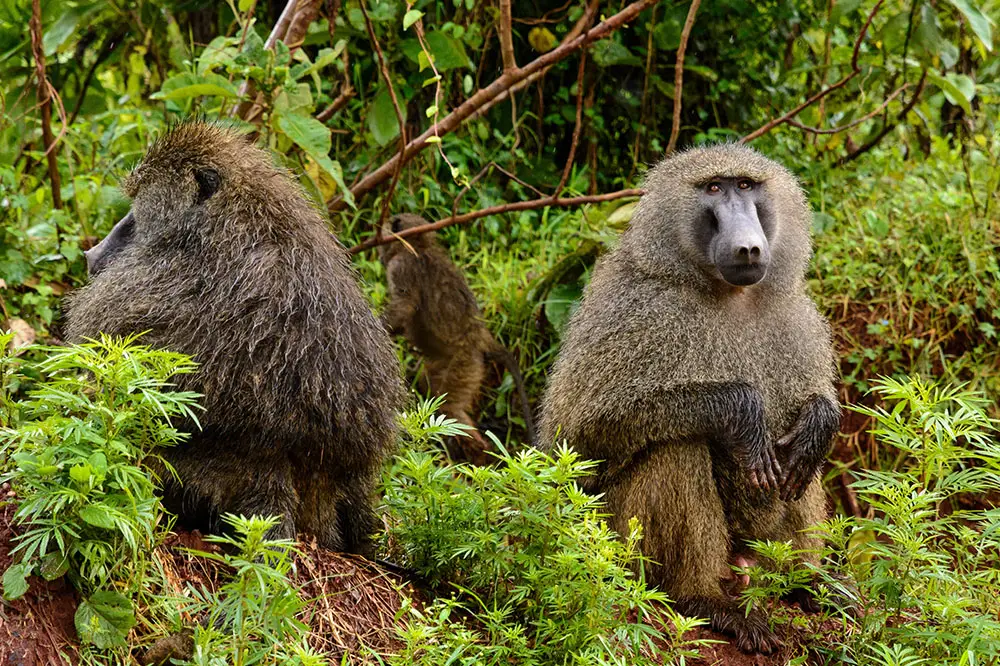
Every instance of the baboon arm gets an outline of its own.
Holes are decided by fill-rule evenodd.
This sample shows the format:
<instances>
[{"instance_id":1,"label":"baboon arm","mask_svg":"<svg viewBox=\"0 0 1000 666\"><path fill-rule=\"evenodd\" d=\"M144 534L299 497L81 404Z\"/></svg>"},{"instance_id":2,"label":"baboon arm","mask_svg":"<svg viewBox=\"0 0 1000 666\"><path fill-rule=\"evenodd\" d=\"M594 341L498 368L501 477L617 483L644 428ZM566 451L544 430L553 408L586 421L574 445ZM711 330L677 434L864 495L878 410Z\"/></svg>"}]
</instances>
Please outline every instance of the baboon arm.
<instances>
[{"instance_id":1,"label":"baboon arm","mask_svg":"<svg viewBox=\"0 0 1000 666\"><path fill-rule=\"evenodd\" d=\"M831 397L817 394L810 397L800 412L798 419L789 432L779 440L776 446L784 461L781 483L781 499L785 501L801 500L809 483L819 471L830 452L834 438L839 429L841 414L840 405Z\"/></svg>"},{"instance_id":2,"label":"baboon arm","mask_svg":"<svg viewBox=\"0 0 1000 666\"><path fill-rule=\"evenodd\" d=\"M392 299L386 307L381 317L381 321L385 329L392 335L396 335L404 333L408 324L416 314L416 305L413 299L406 297L398 298L394 295Z\"/></svg>"},{"instance_id":3,"label":"baboon arm","mask_svg":"<svg viewBox=\"0 0 1000 666\"><path fill-rule=\"evenodd\" d=\"M657 388L622 392L630 397L623 400L593 400L598 410L580 430L588 435L581 438L593 444L576 447L586 456L606 459L609 475L626 467L650 445L668 445L672 442L706 440L714 447L725 447L740 464L752 485L766 491L777 489L781 472L766 427L763 396L758 390L743 382L701 382ZM617 450L608 450L607 441L615 441Z\"/></svg>"}]
</instances>

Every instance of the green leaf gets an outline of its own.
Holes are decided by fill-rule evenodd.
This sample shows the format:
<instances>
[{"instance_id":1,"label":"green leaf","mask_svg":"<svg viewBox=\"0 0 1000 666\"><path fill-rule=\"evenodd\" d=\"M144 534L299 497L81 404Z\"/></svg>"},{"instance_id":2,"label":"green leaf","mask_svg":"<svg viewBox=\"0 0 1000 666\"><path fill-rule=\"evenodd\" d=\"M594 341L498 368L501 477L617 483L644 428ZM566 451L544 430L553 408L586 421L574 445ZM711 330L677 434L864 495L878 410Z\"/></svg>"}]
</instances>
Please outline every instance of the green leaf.
<instances>
[{"instance_id":1,"label":"green leaf","mask_svg":"<svg viewBox=\"0 0 1000 666\"><path fill-rule=\"evenodd\" d=\"M239 0L238 7L240 12L246 13L250 8L253 4L253 0Z\"/></svg>"},{"instance_id":2,"label":"green leaf","mask_svg":"<svg viewBox=\"0 0 1000 666\"><path fill-rule=\"evenodd\" d=\"M972 115L971 101L975 96L975 84L968 76L952 73L942 76L934 72L928 71L928 78L933 84L940 88L949 102L961 106L966 113Z\"/></svg>"},{"instance_id":3,"label":"green leaf","mask_svg":"<svg viewBox=\"0 0 1000 666\"><path fill-rule=\"evenodd\" d=\"M181 100L201 96L238 97L238 92L234 85L221 75L209 72L200 75L191 73L184 73L171 77L164 82L160 91L152 94L151 98L161 100Z\"/></svg>"},{"instance_id":4,"label":"green leaf","mask_svg":"<svg viewBox=\"0 0 1000 666\"><path fill-rule=\"evenodd\" d=\"M463 43L446 33L437 31L426 33L425 39L436 69L441 72L456 68L472 68L472 64L467 55ZM407 39L400 42L400 47L406 57L423 69L427 66L426 57L417 39Z\"/></svg>"},{"instance_id":5,"label":"green leaf","mask_svg":"<svg viewBox=\"0 0 1000 666\"><path fill-rule=\"evenodd\" d=\"M368 126L375 140L380 146L384 146L398 136L400 131L398 119L390 96L388 87L382 86L378 91L369 110L368 117ZM401 105L400 110L404 115L405 122L405 107Z\"/></svg>"},{"instance_id":6,"label":"green leaf","mask_svg":"<svg viewBox=\"0 0 1000 666\"><path fill-rule=\"evenodd\" d=\"M88 6L82 6L70 7L61 11L59 18L55 23L44 29L43 40L43 49L46 56L52 56L76 30L81 20L88 16L100 7L100 3L93 3Z\"/></svg>"},{"instance_id":7,"label":"green leaf","mask_svg":"<svg viewBox=\"0 0 1000 666\"><path fill-rule=\"evenodd\" d=\"M557 331L562 331L566 325L579 300L582 296L583 289L580 283L556 284L549 292L544 305L546 317Z\"/></svg>"},{"instance_id":8,"label":"green leaf","mask_svg":"<svg viewBox=\"0 0 1000 666\"><path fill-rule=\"evenodd\" d=\"M32 567L24 562L10 566L3 575L3 593L4 599L9 600L17 599L24 595L28 589L28 585L27 578L30 576Z\"/></svg>"},{"instance_id":9,"label":"green leaf","mask_svg":"<svg viewBox=\"0 0 1000 666\"><path fill-rule=\"evenodd\" d=\"M841 18L848 16L858 9L862 3L862 0L840 0L834 4L830 16L830 24L837 24Z\"/></svg>"},{"instance_id":10,"label":"green leaf","mask_svg":"<svg viewBox=\"0 0 1000 666\"><path fill-rule=\"evenodd\" d=\"M115 525L112 517L104 507L100 505L92 505L80 509L78 513L81 519L88 524L105 529L113 529Z\"/></svg>"},{"instance_id":11,"label":"green leaf","mask_svg":"<svg viewBox=\"0 0 1000 666\"><path fill-rule=\"evenodd\" d=\"M612 39L605 39L597 42L593 45L592 50L594 60L600 67L608 67L616 65L621 65L642 66L644 63L640 58L634 55L622 44Z\"/></svg>"},{"instance_id":12,"label":"green leaf","mask_svg":"<svg viewBox=\"0 0 1000 666\"><path fill-rule=\"evenodd\" d=\"M404 31L407 30L424 15L422 11L414 9L407 11L403 18L403 27Z\"/></svg>"},{"instance_id":13,"label":"green leaf","mask_svg":"<svg viewBox=\"0 0 1000 666\"><path fill-rule=\"evenodd\" d=\"M58 551L54 551L47 554L41 561L39 568L39 574L46 580L51 581L61 577L69 570L69 559L62 553Z\"/></svg>"},{"instance_id":14,"label":"green leaf","mask_svg":"<svg viewBox=\"0 0 1000 666\"><path fill-rule=\"evenodd\" d=\"M69 473L72 480L83 485L88 482L93 472L91 465L87 464L78 464L70 468Z\"/></svg>"},{"instance_id":15,"label":"green leaf","mask_svg":"<svg viewBox=\"0 0 1000 666\"><path fill-rule=\"evenodd\" d=\"M99 591L91 595L88 599L81 601L74 618L76 629L82 641L92 644L102 649L124 646L129 631L136 623L132 602L121 593L109 591Z\"/></svg>"},{"instance_id":16,"label":"green leaf","mask_svg":"<svg viewBox=\"0 0 1000 666\"><path fill-rule=\"evenodd\" d=\"M330 175L337 184L346 202L353 208L355 204L353 196L344 182L342 169L339 163L330 159L329 154L332 145L330 130L321 122L311 117L295 113L276 114L277 128L302 149L322 168Z\"/></svg>"},{"instance_id":17,"label":"green leaf","mask_svg":"<svg viewBox=\"0 0 1000 666\"><path fill-rule=\"evenodd\" d=\"M968 22L969 26L976 35L983 43L987 50L992 51L992 38L991 25L992 21L977 8L972 5L968 0L950 0L951 3L964 15Z\"/></svg>"}]
</instances>

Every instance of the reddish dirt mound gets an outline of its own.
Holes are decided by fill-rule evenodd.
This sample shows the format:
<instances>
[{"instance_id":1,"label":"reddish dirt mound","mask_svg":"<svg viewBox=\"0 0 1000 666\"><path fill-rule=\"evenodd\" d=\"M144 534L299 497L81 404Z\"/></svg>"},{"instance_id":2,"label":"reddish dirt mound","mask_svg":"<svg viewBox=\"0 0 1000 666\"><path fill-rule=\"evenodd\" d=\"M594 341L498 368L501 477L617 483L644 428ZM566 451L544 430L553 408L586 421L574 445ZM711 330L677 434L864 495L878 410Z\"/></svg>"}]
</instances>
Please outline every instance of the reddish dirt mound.
<instances>
[{"instance_id":1,"label":"reddish dirt mound","mask_svg":"<svg viewBox=\"0 0 1000 666\"><path fill-rule=\"evenodd\" d=\"M14 602L0 601L0 666L59 666L75 662L76 631L73 620L77 605L76 591L63 579L47 582L37 577L31 577L28 594ZM15 534L10 522L16 507L9 502L0 507L0 574L11 565L10 551L16 544L12 542ZM0 490L6 502L11 490L5 483Z\"/></svg>"}]
</instances>

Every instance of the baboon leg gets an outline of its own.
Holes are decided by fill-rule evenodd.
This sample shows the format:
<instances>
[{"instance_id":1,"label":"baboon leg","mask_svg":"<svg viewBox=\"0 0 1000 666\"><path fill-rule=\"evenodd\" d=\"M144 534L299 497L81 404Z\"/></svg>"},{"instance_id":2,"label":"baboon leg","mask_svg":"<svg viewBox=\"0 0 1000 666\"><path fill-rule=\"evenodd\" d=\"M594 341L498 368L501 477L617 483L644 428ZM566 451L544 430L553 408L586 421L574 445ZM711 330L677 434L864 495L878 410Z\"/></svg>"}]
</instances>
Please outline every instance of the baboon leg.
<instances>
[{"instance_id":1,"label":"baboon leg","mask_svg":"<svg viewBox=\"0 0 1000 666\"><path fill-rule=\"evenodd\" d=\"M440 411L445 415L472 428L467 437L459 437L449 438L447 445L449 455L454 462L470 462L474 464L485 464L489 461L486 452L490 447L488 442L478 430L476 422L471 416L478 393L485 376L486 369L483 354L473 349L471 354L457 352L447 359L429 362L426 367L430 390L433 395L446 395Z\"/></svg>"},{"instance_id":2,"label":"baboon leg","mask_svg":"<svg viewBox=\"0 0 1000 666\"><path fill-rule=\"evenodd\" d=\"M805 551L802 555L802 561L814 565L819 565L821 555L822 539L808 529L826 518L825 496L820 482L817 478L810 483L801 499L786 504L786 518L783 526L785 534L779 535L780 540L790 540L796 550ZM785 599L792 603L798 603L801 609L808 613L820 612L821 608L811 589L797 589L786 595Z\"/></svg>"},{"instance_id":3,"label":"baboon leg","mask_svg":"<svg viewBox=\"0 0 1000 666\"><path fill-rule=\"evenodd\" d=\"M248 457L220 450L207 442L199 442L199 446L170 449L166 456L180 477L181 485L171 480L165 483L165 507L181 515L197 516L199 527L217 533L221 527L221 515L225 513L247 516L278 516L280 521L265 536L270 539L296 539L295 516L298 498L293 485L290 463L286 457L256 458L248 462Z\"/></svg>"},{"instance_id":4,"label":"baboon leg","mask_svg":"<svg viewBox=\"0 0 1000 666\"><path fill-rule=\"evenodd\" d=\"M373 500L371 490L373 484L368 476L347 481L337 507L341 533L343 551L358 554L371 559L375 553L372 537L379 529L379 521L372 504Z\"/></svg>"},{"instance_id":5,"label":"baboon leg","mask_svg":"<svg viewBox=\"0 0 1000 666\"><path fill-rule=\"evenodd\" d=\"M673 444L657 447L647 458L637 462L607 489L607 502L613 515L612 527L622 534L627 533L629 517L636 516L643 525L642 553L652 561L646 564L647 579L674 600L676 609L684 614L707 618L715 630L733 636L737 646L746 651L772 652L780 642L768 628L765 615L757 610L748 617L739 606L724 595L720 582L731 574L728 564L730 546L726 516L711 471L711 462L708 447L700 444Z\"/></svg>"},{"instance_id":6,"label":"baboon leg","mask_svg":"<svg viewBox=\"0 0 1000 666\"><path fill-rule=\"evenodd\" d=\"M338 510L338 499L343 490L323 463L307 459L297 460L297 488L300 498L297 522L299 529L315 536L319 545L330 550L339 551L343 550L343 540L341 536L341 519Z\"/></svg>"}]
</instances>

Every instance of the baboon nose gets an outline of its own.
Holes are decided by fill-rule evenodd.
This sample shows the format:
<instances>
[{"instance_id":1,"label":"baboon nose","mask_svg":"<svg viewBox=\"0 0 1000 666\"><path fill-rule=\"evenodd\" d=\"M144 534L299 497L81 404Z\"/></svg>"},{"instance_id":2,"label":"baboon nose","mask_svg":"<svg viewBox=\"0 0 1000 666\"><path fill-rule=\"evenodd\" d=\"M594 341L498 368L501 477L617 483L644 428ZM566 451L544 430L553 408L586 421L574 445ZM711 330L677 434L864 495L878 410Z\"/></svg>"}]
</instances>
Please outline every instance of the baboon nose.
<instances>
[{"instance_id":1,"label":"baboon nose","mask_svg":"<svg viewBox=\"0 0 1000 666\"><path fill-rule=\"evenodd\" d=\"M741 246L736 249L735 257L739 263L752 264L759 262L761 255L761 250L759 246L753 245L755 246Z\"/></svg>"}]
</instances>

